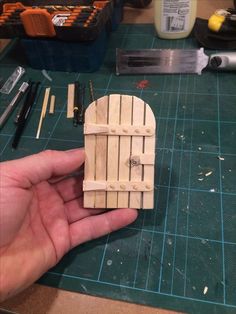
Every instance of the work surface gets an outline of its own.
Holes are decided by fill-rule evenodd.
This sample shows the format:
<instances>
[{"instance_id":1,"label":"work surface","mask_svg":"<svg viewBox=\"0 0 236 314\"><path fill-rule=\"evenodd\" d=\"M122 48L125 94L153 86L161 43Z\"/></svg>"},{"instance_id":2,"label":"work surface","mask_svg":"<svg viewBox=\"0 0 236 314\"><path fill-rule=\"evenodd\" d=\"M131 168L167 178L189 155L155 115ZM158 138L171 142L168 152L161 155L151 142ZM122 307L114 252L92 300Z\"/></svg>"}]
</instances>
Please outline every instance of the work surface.
<instances>
[{"instance_id":1,"label":"work surface","mask_svg":"<svg viewBox=\"0 0 236 314\"><path fill-rule=\"evenodd\" d=\"M70 290L159 307L198 313L236 313L236 214L236 144L236 73L215 73L205 72L201 76L193 75L115 76L115 48L137 49L142 48L182 48L197 47L194 39L167 41L157 39L152 25L122 25L111 36L105 61L100 71L90 74L49 73L54 81L50 82L40 72L27 68L27 76L36 80L42 80L42 87L51 86L56 98L56 113L52 116L47 116L39 140L35 139L43 95L43 88L17 150L12 152L11 143L14 127L11 119L0 133L1 161L17 158L46 149L68 149L83 146L82 127L73 127L72 121L66 118L66 110L67 84L77 79L86 83L91 79L94 85L96 97L113 93L120 93L134 95L142 98L153 108L157 121L156 174L155 178L156 192L155 210L151 211L140 211L139 218L130 226L110 235L83 245L69 252L59 264L40 279L40 283ZM7 78L15 66L24 63L22 58L17 55L19 50L14 49L5 54L0 61L0 76ZM0 95L1 113L12 98ZM143 79L148 80L148 86L144 89L139 89L137 83Z\"/></svg>"}]
</instances>

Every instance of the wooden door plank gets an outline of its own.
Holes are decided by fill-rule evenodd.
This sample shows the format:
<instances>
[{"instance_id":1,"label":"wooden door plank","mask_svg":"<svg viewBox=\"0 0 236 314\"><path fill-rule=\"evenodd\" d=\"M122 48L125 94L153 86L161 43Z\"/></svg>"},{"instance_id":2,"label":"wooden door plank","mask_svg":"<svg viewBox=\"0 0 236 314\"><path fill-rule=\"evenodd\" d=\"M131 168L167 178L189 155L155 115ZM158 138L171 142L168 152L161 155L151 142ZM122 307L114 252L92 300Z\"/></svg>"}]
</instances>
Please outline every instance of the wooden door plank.
<instances>
[{"instance_id":1,"label":"wooden door plank","mask_svg":"<svg viewBox=\"0 0 236 314\"><path fill-rule=\"evenodd\" d=\"M133 97L133 110L132 123L133 125L137 125L137 133L138 131L138 126L140 125L144 125L144 102L140 99L134 96ZM131 143L131 154L134 155L138 155L143 153L143 137L141 136L132 136ZM129 207L134 208L140 208L142 204L142 192L130 192ZM142 181L143 170L143 166L141 165L137 165L132 167L131 166L131 171L130 180L133 181Z\"/></svg>"},{"instance_id":2,"label":"wooden door plank","mask_svg":"<svg viewBox=\"0 0 236 314\"><path fill-rule=\"evenodd\" d=\"M94 135L85 135L85 160L84 179L87 180L95 180L95 157L96 149L95 151L96 145L96 136ZM85 123L96 123L96 104L95 102L91 104L90 104L85 113ZM95 207L95 193L94 191L90 191L88 192L84 192L84 207L93 208Z\"/></svg>"},{"instance_id":3,"label":"wooden door plank","mask_svg":"<svg viewBox=\"0 0 236 314\"><path fill-rule=\"evenodd\" d=\"M154 208L154 188L152 191L144 192L143 193L143 202L142 207L145 209L150 209ZM155 152L155 134L151 137L145 137L144 142L144 154L154 154ZM145 125L149 125L154 127L155 129L156 125L155 117L151 109L147 103L145 106ZM143 170L143 180L145 181L154 182L154 165L149 164L151 165L144 165Z\"/></svg>"},{"instance_id":4,"label":"wooden door plank","mask_svg":"<svg viewBox=\"0 0 236 314\"><path fill-rule=\"evenodd\" d=\"M113 181L111 180L117 181L118 179L118 173L119 151L119 136L108 136L108 143L107 150L108 148L107 165L107 180L109 181ZM120 120L120 107L121 95L118 95L114 94L109 96L108 122L110 124L116 125L119 124ZM116 208L118 204L117 202L118 200L118 192L107 192L107 208Z\"/></svg>"},{"instance_id":5,"label":"wooden door plank","mask_svg":"<svg viewBox=\"0 0 236 314\"><path fill-rule=\"evenodd\" d=\"M119 159L119 181L129 181L130 173L130 163L129 163L131 144L131 136L122 136L120 137L119 154L120 152ZM132 121L132 104L133 100L132 96L126 95L122 95L121 98L121 108L120 113L121 111L120 124L123 125L131 125ZM125 208L129 206L129 192L118 192L118 208Z\"/></svg>"},{"instance_id":6,"label":"wooden door plank","mask_svg":"<svg viewBox=\"0 0 236 314\"><path fill-rule=\"evenodd\" d=\"M107 136L96 135L96 174L95 176L96 180L106 180L106 175L107 175L106 171L107 159ZM98 99L96 103L97 107L97 114L96 118L98 124L107 124L108 122L108 100L109 102L108 96L105 96L99 99ZM106 208L106 192L101 191L97 191L95 197L95 207L98 208Z\"/></svg>"}]
</instances>

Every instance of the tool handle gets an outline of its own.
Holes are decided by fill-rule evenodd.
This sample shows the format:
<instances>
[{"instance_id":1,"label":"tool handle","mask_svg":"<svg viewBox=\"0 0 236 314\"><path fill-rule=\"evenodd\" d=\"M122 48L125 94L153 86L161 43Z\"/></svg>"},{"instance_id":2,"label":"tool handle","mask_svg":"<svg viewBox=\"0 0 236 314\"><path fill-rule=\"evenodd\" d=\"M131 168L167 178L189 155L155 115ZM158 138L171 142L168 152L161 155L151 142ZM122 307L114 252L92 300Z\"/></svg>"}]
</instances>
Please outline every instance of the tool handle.
<instances>
[{"instance_id":1,"label":"tool handle","mask_svg":"<svg viewBox=\"0 0 236 314\"><path fill-rule=\"evenodd\" d=\"M74 113L73 121L73 125L76 126L78 125L78 119L79 103L79 93L80 85L78 81L77 80L74 84L74 107L73 111Z\"/></svg>"},{"instance_id":2,"label":"tool handle","mask_svg":"<svg viewBox=\"0 0 236 314\"><path fill-rule=\"evenodd\" d=\"M12 148L15 149L17 148L19 142L24 129L28 118L36 97L40 82L30 82L29 85L28 93L23 106L21 115L20 115L16 131L15 132L12 144Z\"/></svg>"},{"instance_id":3,"label":"tool handle","mask_svg":"<svg viewBox=\"0 0 236 314\"><path fill-rule=\"evenodd\" d=\"M227 70L231 71L236 70L236 52L219 52L221 53L212 54L209 59L209 65L211 69L220 70Z\"/></svg>"},{"instance_id":4,"label":"tool handle","mask_svg":"<svg viewBox=\"0 0 236 314\"><path fill-rule=\"evenodd\" d=\"M12 144L12 148L15 149L17 148L19 141L24 129L25 125L22 123L20 124L19 124L15 133L14 136Z\"/></svg>"},{"instance_id":5,"label":"tool handle","mask_svg":"<svg viewBox=\"0 0 236 314\"><path fill-rule=\"evenodd\" d=\"M7 107L3 113L0 118L0 129L2 128L8 119L11 113L19 101L20 99L21 94L22 94L20 90L14 97L11 102Z\"/></svg>"},{"instance_id":6,"label":"tool handle","mask_svg":"<svg viewBox=\"0 0 236 314\"><path fill-rule=\"evenodd\" d=\"M7 107L6 109L3 113L0 118L0 129L2 128L8 119L10 115L14 109L20 101L23 96L29 85L27 82L23 82L19 90L10 103Z\"/></svg>"}]
</instances>

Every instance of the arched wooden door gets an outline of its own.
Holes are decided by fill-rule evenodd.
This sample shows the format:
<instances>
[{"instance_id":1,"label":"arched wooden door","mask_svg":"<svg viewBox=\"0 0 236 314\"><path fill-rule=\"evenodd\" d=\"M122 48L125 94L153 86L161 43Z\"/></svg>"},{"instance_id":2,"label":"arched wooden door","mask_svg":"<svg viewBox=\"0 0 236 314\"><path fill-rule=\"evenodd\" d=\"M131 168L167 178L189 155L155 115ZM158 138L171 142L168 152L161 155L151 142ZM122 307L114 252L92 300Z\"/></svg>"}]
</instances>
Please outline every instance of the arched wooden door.
<instances>
[{"instance_id":1,"label":"arched wooden door","mask_svg":"<svg viewBox=\"0 0 236 314\"><path fill-rule=\"evenodd\" d=\"M153 208L154 196L154 173L155 151L155 132L156 124L154 115L149 105L139 98L134 96L113 94L101 98L90 104L85 113L84 136L85 134L85 176L83 184L84 198L84 207L93 208L121 208L125 207L149 209Z\"/></svg>"}]
</instances>

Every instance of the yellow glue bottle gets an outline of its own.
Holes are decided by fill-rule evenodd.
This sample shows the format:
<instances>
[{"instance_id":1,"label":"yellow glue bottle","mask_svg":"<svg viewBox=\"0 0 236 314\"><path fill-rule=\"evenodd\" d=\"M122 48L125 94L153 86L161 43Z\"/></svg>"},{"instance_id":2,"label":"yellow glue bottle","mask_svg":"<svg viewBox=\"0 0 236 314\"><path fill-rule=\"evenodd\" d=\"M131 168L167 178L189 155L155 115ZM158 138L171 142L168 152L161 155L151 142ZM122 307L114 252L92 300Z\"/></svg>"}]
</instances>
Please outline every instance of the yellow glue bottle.
<instances>
[{"instance_id":1,"label":"yellow glue bottle","mask_svg":"<svg viewBox=\"0 0 236 314\"><path fill-rule=\"evenodd\" d=\"M195 22L197 9L197 0L154 0L155 27L157 32L157 34L160 38L167 39L178 39L187 37L191 32L193 28Z\"/></svg>"}]
</instances>

